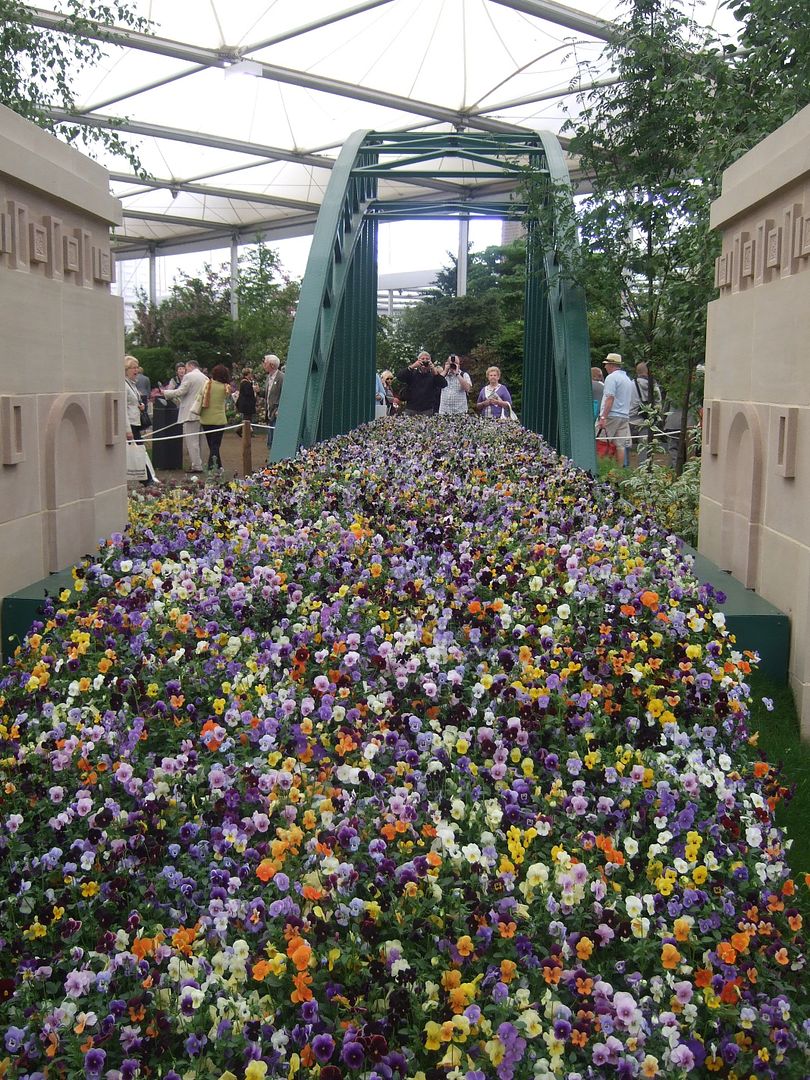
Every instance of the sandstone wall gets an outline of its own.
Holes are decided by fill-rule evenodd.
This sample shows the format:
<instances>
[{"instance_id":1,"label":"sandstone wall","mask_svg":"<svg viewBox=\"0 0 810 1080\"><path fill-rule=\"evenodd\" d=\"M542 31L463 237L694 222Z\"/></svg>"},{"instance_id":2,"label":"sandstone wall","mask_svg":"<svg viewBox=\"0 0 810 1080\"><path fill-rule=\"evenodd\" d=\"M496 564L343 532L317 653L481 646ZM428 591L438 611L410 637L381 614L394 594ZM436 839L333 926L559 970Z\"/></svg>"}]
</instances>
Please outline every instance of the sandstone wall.
<instances>
[{"instance_id":1,"label":"sandstone wall","mask_svg":"<svg viewBox=\"0 0 810 1080\"><path fill-rule=\"evenodd\" d=\"M722 194L712 207L712 225L723 233L722 254L715 265L719 297L709 305L700 514L700 551L791 617L790 676L800 714L803 737L810 738L810 106L744 156L724 174Z\"/></svg>"},{"instance_id":2,"label":"sandstone wall","mask_svg":"<svg viewBox=\"0 0 810 1080\"><path fill-rule=\"evenodd\" d=\"M0 599L95 550L100 539L123 526L126 520L125 441L123 413L123 319L121 299L110 294L113 266L109 240L110 224L121 222L120 205L110 194L106 170L0 105Z\"/></svg>"}]
</instances>

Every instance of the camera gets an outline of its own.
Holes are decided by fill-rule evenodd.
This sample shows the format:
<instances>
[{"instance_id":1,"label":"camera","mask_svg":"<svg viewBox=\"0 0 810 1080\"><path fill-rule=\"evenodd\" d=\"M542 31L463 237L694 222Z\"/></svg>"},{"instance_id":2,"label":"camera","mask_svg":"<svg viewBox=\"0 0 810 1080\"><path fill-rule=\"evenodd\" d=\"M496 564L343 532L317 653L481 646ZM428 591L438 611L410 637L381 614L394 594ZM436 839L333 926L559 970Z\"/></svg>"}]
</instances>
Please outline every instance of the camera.
<instances>
[{"instance_id":1,"label":"camera","mask_svg":"<svg viewBox=\"0 0 810 1080\"><path fill-rule=\"evenodd\" d=\"M450 371L458 371L458 356L454 354L448 358Z\"/></svg>"}]
</instances>

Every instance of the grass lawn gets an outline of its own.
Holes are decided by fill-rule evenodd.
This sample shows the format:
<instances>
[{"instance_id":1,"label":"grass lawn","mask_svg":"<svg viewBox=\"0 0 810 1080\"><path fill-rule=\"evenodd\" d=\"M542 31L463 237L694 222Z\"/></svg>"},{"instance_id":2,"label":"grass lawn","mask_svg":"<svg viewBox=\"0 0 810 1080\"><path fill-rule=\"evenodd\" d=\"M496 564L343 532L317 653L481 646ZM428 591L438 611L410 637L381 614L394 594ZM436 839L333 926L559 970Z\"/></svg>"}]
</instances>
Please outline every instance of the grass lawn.
<instances>
[{"instance_id":1,"label":"grass lawn","mask_svg":"<svg viewBox=\"0 0 810 1080\"><path fill-rule=\"evenodd\" d=\"M810 872L810 742L801 742L798 720L792 692L789 686L776 682L759 673L751 677L753 699L751 709L751 728L760 732L759 744L771 763L783 766L782 780L785 785L793 788L793 796L777 808L777 821L793 840L789 861L797 876ZM773 701L773 711L769 711L762 702L763 696Z\"/></svg>"}]
</instances>

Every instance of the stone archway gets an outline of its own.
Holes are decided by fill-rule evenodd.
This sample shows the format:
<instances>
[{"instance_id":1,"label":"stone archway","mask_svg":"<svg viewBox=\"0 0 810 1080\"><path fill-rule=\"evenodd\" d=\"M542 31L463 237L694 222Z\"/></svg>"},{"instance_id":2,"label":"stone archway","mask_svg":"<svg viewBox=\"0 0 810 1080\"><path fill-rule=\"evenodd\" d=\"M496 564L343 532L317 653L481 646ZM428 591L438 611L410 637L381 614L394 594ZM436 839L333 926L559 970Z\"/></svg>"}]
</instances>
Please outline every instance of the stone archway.
<instances>
[{"instance_id":1,"label":"stone archway","mask_svg":"<svg viewBox=\"0 0 810 1080\"><path fill-rule=\"evenodd\" d=\"M95 503L93 481L93 452L87 395L61 394L53 400L45 423L44 454L43 458L44 486L43 541L49 569L56 572L75 559L75 551L90 552L97 546Z\"/></svg>"},{"instance_id":2,"label":"stone archway","mask_svg":"<svg viewBox=\"0 0 810 1080\"><path fill-rule=\"evenodd\" d=\"M722 546L725 567L748 588L756 588L762 510L764 457L762 432L757 412L751 404L739 404L733 416L728 431L724 460L722 512Z\"/></svg>"}]
</instances>

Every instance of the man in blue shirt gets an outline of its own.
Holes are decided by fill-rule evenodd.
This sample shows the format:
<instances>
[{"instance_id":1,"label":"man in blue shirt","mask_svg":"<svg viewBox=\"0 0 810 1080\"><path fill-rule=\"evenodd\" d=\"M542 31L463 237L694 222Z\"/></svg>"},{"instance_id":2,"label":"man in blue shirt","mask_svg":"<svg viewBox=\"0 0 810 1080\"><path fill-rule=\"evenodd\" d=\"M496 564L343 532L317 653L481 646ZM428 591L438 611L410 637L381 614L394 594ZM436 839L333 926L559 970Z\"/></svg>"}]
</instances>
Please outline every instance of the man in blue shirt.
<instances>
[{"instance_id":1,"label":"man in blue shirt","mask_svg":"<svg viewBox=\"0 0 810 1080\"><path fill-rule=\"evenodd\" d=\"M617 353L610 353L605 357L604 365L607 371L604 387L601 407L596 423L597 436L607 439L618 450L623 450L623 467L629 466L629 452L632 444L629 419L632 390L632 382L622 366L622 356Z\"/></svg>"}]
</instances>

